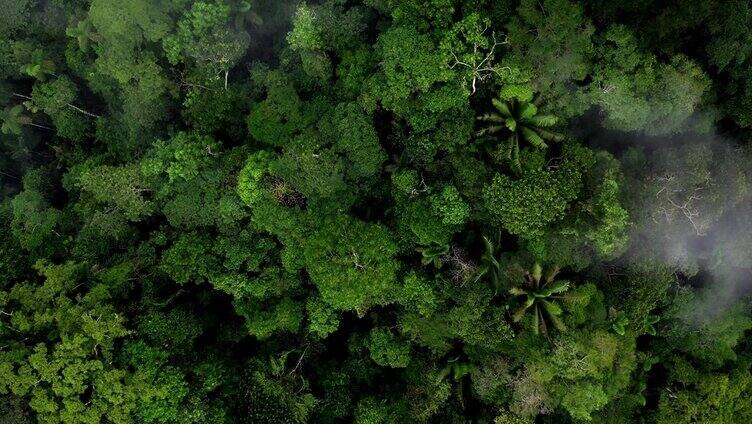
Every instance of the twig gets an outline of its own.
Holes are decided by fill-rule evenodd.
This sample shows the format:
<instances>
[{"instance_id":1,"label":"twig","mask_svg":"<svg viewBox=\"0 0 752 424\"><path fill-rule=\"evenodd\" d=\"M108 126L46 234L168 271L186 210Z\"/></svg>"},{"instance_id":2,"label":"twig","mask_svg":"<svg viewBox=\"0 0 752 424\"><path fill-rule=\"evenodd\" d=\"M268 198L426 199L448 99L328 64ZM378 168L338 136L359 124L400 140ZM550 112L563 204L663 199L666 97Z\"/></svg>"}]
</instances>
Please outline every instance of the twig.
<instances>
[{"instance_id":1,"label":"twig","mask_svg":"<svg viewBox=\"0 0 752 424\"><path fill-rule=\"evenodd\" d=\"M292 374L299 368L306 353L309 346L310 345L306 345L296 364L296 365L288 374L288 376Z\"/></svg>"}]
</instances>

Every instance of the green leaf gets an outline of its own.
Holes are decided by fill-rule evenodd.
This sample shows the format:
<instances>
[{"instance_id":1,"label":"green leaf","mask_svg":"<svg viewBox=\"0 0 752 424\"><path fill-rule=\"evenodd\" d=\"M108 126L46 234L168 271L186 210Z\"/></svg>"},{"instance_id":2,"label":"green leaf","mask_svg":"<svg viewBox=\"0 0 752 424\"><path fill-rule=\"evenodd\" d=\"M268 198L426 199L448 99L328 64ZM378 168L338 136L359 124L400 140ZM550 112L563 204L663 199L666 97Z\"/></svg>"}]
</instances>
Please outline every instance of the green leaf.
<instances>
[{"instance_id":1,"label":"green leaf","mask_svg":"<svg viewBox=\"0 0 752 424\"><path fill-rule=\"evenodd\" d=\"M500 117L499 115L493 114L485 114L476 118L477 121L486 122L491 122L500 123L505 122L506 118Z\"/></svg>"},{"instance_id":2,"label":"green leaf","mask_svg":"<svg viewBox=\"0 0 752 424\"><path fill-rule=\"evenodd\" d=\"M528 293L527 291L521 288L517 287L513 287L509 289L509 293L513 295L514 296L518 296L527 295Z\"/></svg>"},{"instance_id":3,"label":"green leaf","mask_svg":"<svg viewBox=\"0 0 752 424\"><path fill-rule=\"evenodd\" d=\"M526 311L533 305L534 301L530 299L528 299L513 315L513 321L515 322L519 322L524 316Z\"/></svg>"},{"instance_id":4,"label":"green leaf","mask_svg":"<svg viewBox=\"0 0 752 424\"><path fill-rule=\"evenodd\" d=\"M503 127L499 125L492 125L494 126L489 126L481 129L476 132L476 136L479 137L486 136L484 135L494 134L502 130Z\"/></svg>"},{"instance_id":5,"label":"green leaf","mask_svg":"<svg viewBox=\"0 0 752 424\"><path fill-rule=\"evenodd\" d=\"M545 140L549 140L555 142L560 142L565 139L562 134L551 131L539 127L535 129L535 130L539 136Z\"/></svg>"},{"instance_id":6,"label":"green leaf","mask_svg":"<svg viewBox=\"0 0 752 424\"><path fill-rule=\"evenodd\" d=\"M532 317L532 322L531 324L533 332L536 336L540 334L540 329L542 325L545 334L546 330L545 325L543 322L540 318L540 312L537 307L536 309L535 307L534 313Z\"/></svg>"},{"instance_id":7,"label":"green leaf","mask_svg":"<svg viewBox=\"0 0 752 424\"><path fill-rule=\"evenodd\" d=\"M551 315L557 316L562 315L563 311L560 306L556 303L541 299L540 301L547 312Z\"/></svg>"},{"instance_id":8,"label":"green leaf","mask_svg":"<svg viewBox=\"0 0 752 424\"><path fill-rule=\"evenodd\" d=\"M553 115L536 115L527 119L530 124L541 127L549 127L554 126L558 122L558 118Z\"/></svg>"},{"instance_id":9,"label":"green leaf","mask_svg":"<svg viewBox=\"0 0 752 424\"><path fill-rule=\"evenodd\" d=\"M564 323L562 319L557 315L556 315L549 313L548 309L543 308L547 311L548 317L551 322L557 330L563 332L567 330L567 328Z\"/></svg>"},{"instance_id":10,"label":"green leaf","mask_svg":"<svg viewBox=\"0 0 752 424\"><path fill-rule=\"evenodd\" d=\"M527 102L520 105L519 115L522 120L528 120L534 117L537 113L537 107L532 103L527 103Z\"/></svg>"},{"instance_id":11,"label":"green leaf","mask_svg":"<svg viewBox=\"0 0 752 424\"><path fill-rule=\"evenodd\" d=\"M535 263L532 270L531 274L536 284L540 282L542 275L542 267L539 263Z\"/></svg>"},{"instance_id":12,"label":"green leaf","mask_svg":"<svg viewBox=\"0 0 752 424\"><path fill-rule=\"evenodd\" d=\"M554 294L562 293L568 290L570 286L570 282L565 280L561 280L550 284L538 292L543 296L546 297L550 296Z\"/></svg>"},{"instance_id":13,"label":"green leaf","mask_svg":"<svg viewBox=\"0 0 752 424\"><path fill-rule=\"evenodd\" d=\"M502 116L506 118L511 117L512 117L512 114L508 104L497 99L492 99L492 103Z\"/></svg>"},{"instance_id":14,"label":"green leaf","mask_svg":"<svg viewBox=\"0 0 752 424\"><path fill-rule=\"evenodd\" d=\"M522 135L525 139L527 141L535 147L541 149L547 149L548 145L546 144L544 139L538 135L535 131L521 125L520 130Z\"/></svg>"}]
</instances>

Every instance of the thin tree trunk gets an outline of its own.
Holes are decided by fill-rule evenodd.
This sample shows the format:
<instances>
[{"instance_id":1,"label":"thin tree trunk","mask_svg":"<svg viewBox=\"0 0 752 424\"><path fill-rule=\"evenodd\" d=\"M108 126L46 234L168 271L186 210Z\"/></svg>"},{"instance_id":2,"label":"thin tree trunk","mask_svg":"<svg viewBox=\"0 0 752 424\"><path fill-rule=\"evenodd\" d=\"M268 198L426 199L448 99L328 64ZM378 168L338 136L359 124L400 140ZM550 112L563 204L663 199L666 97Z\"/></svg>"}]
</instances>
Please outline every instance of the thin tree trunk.
<instances>
[{"instance_id":1,"label":"thin tree trunk","mask_svg":"<svg viewBox=\"0 0 752 424\"><path fill-rule=\"evenodd\" d=\"M100 116L87 111L80 108L70 103L65 104L71 108L81 113L90 117L97 118L101 117ZM14 96L25 99L29 100L33 100L32 97L25 95L17 93L13 93Z\"/></svg>"},{"instance_id":2,"label":"thin tree trunk","mask_svg":"<svg viewBox=\"0 0 752 424\"><path fill-rule=\"evenodd\" d=\"M28 125L44 129L49 130L53 130L53 128L38 124L36 124L32 122L31 121Z\"/></svg>"},{"instance_id":3,"label":"thin tree trunk","mask_svg":"<svg viewBox=\"0 0 752 424\"><path fill-rule=\"evenodd\" d=\"M68 103L67 105L77 111L88 116L95 118L99 118L100 116L89 112L82 109L72 104Z\"/></svg>"}]
</instances>

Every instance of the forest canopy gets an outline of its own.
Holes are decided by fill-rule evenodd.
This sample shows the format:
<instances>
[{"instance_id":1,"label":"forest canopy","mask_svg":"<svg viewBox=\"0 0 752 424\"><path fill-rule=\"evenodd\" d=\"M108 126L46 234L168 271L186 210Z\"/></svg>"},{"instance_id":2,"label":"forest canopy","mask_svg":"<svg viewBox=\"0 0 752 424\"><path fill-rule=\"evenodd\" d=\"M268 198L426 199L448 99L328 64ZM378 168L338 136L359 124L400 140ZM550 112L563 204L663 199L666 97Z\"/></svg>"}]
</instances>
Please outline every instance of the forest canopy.
<instances>
[{"instance_id":1,"label":"forest canopy","mask_svg":"<svg viewBox=\"0 0 752 424\"><path fill-rule=\"evenodd\" d=\"M752 6L744 0L219 0L0 0L0 422L12 424L456 423L505 424L561 423L732 424L752 422Z\"/></svg>"}]
</instances>

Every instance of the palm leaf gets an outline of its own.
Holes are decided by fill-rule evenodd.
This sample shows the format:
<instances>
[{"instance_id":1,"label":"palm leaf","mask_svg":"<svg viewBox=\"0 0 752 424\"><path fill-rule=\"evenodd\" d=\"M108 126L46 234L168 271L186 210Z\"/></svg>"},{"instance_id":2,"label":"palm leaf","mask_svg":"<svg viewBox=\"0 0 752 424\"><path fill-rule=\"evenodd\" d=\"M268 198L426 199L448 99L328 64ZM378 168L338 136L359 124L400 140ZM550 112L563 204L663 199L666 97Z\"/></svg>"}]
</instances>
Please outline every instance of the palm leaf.
<instances>
[{"instance_id":1,"label":"palm leaf","mask_svg":"<svg viewBox=\"0 0 752 424\"><path fill-rule=\"evenodd\" d=\"M547 315L549 319L556 329L562 332L566 331L567 329L561 318L557 315L552 314L547 310L549 309L544 308L546 311Z\"/></svg>"},{"instance_id":2,"label":"palm leaf","mask_svg":"<svg viewBox=\"0 0 752 424\"><path fill-rule=\"evenodd\" d=\"M546 140L550 140L555 142L559 142L563 140L564 139L564 135L551 131L540 128L537 128L536 131L537 132L539 136Z\"/></svg>"},{"instance_id":3,"label":"palm leaf","mask_svg":"<svg viewBox=\"0 0 752 424\"><path fill-rule=\"evenodd\" d=\"M528 294L527 290L517 287L513 287L509 289L509 293L515 296L519 296L526 295Z\"/></svg>"},{"instance_id":4,"label":"palm leaf","mask_svg":"<svg viewBox=\"0 0 752 424\"><path fill-rule=\"evenodd\" d=\"M494 126L489 126L481 129L476 132L476 137L480 137L491 134L501 131L503 127L499 125L492 125Z\"/></svg>"},{"instance_id":5,"label":"palm leaf","mask_svg":"<svg viewBox=\"0 0 752 424\"><path fill-rule=\"evenodd\" d=\"M536 306L533 316L532 321L532 326L533 332L537 337L541 332L545 335L547 335L547 327L545 323L541 316L541 313Z\"/></svg>"},{"instance_id":6,"label":"palm leaf","mask_svg":"<svg viewBox=\"0 0 752 424\"><path fill-rule=\"evenodd\" d=\"M523 126L521 126L520 131L526 141L527 141L535 147L541 149L545 149L549 146L546 144L544 139L540 136L533 130Z\"/></svg>"},{"instance_id":7,"label":"palm leaf","mask_svg":"<svg viewBox=\"0 0 752 424\"><path fill-rule=\"evenodd\" d=\"M492 103L502 116L506 118L511 117L512 117L512 113L508 104L497 99L492 99Z\"/></svg>"},{"instance_id":8,"label":"palm leaf","mask_svg":"<svg viewBox=\"0 0 752 424\"><path fill-rule=\"evenodd\" d=\"M24 106L20 105L16 105L11 108L5 108L0 115L3 122L0 131L6 134L14 134L18 135L21 134L23 124L30 122L28 118L23 116Z\"/></svg>"},{"instance_id":9,"label":"palm leaf","mask_svg":"<svg viewBox=\"0 0 752 424\"><path fill-rule=\"evenodd\" d=\"M489 240L487 236L483 235L482 237L484 244L485 249L484 256L485 257L489 257L493 258L494 256L494 248L493 243Z\"/></svg>"},{"instance_id":10,"label":"palm leaf","mask_svg":"<svg viewBox=\"0 0 752 424\"><path fill-rule=\"evenodd\" d=\"M510 147L511 149L510 156L510 160L513 168L516 173L521 173L521 166L519 152L519 141L516 132L511 138L511 143Z\"/></svg>"},{"instance_id":11,"label":"palm leaf","mask_svg":"<svg viewBox=\"0 0 752 424\"><path fill-rule=\"evenodd\" d=\"M537 115L537 108L534 104L530 103L524 103L520 105L519 115L520 119L527 121Z\"/></svg>"},{"instance_id":12,"label":"palm leaf","mask_svg":"<svg viewBox=\"0 0 752 424\"><path fill-rule=\"evenodd\" d=\"M519 322L524 316L526 312L534 303L534 298L528 298L526 302L516 311L514 312L513 317L513 321L515 322Z\"/></svg>"},{"instance_id":13,"label":"palm leaf","mask_svg":"<svg viewBox=\"0 0 752 424\"><path fill-rule=\"evenodd\" d=\"M536 285L540 282L542 275L542 268L540 264L539 263L535 263L533 267L532 272L531 274L536 284Z\"/></svg>"},{"instance_id":14,"label":"palm leaf","mask_svg":"<svg viewBox=\"0 0 752 424\"><path fill-rule=\"evenodd\" d=\"M564 292L568 290L570 286L570 281L557 281L547 286L539 292L540 296L545 297L551 296L552 294L556 294Z\"/></svg>"},{"instance_id":15,"label":"palm leaf","mask_svg":"<svg viewBox=\"0 0 752 424\"><path fill-rule=\"evenodd\" d=\"M535 126L542 127L549 127L554 126L558 122L558 118L553 115L536 115L527 119L527 122Z\"/></svg>"},{"instance_id":16,"label":"palm leaf","mask_svg":"<svg viewBox=\"0 0 752 424\"><path fill-rule=\"evenodd\" d=\"M545 279L546 283L551 283L559 273L560 269L558 265L554 265L556 266L551 267L547 273Z\"/></svg>"},{"instance_id":17,"label":"palm leaf","mask_svg":"<svg viewBox=\"0 0 752 424\"><path fill-rule=\"evenodd\" d=\"M508 118L493 113L489 113L480 116L476 118L476 120L484 122L494 122L499 123L503 122Z\"/></svg>"},{"instance_id":18,"label":"palm leaf","mask_svg":"<svg viewBox=\"0 0 752 424\"><path fill-rule=\"evenodd\" d=\"M489 270L489 269L488 265L482 265L476 273L476 276L472 283L477 283Z\"/></svg>"},{"instance_id":19,"label":"palm leaf","mask_svg":"<svg viewBox=\"0 0 752 424\"><path fill-rule=\"evenodd\" d=\"M556 316L562 315L563 311L559 305L557 303L548 301L543 299L540 300L540 301L543 307L546 311L548 314Z\"/></svg>"},{"instance_id":20,"label":"palm leaf","mask_svg":"<svg viewBox=\"0 0 752 424\"><path fill-rule=\"evenodd\" d=\"M504 159L508 160L506 161L511 161L513 156L514 143L514 136L510 136L509 138L505 140L501 146L501 151Z\"/></svg>"}]
</instances>

